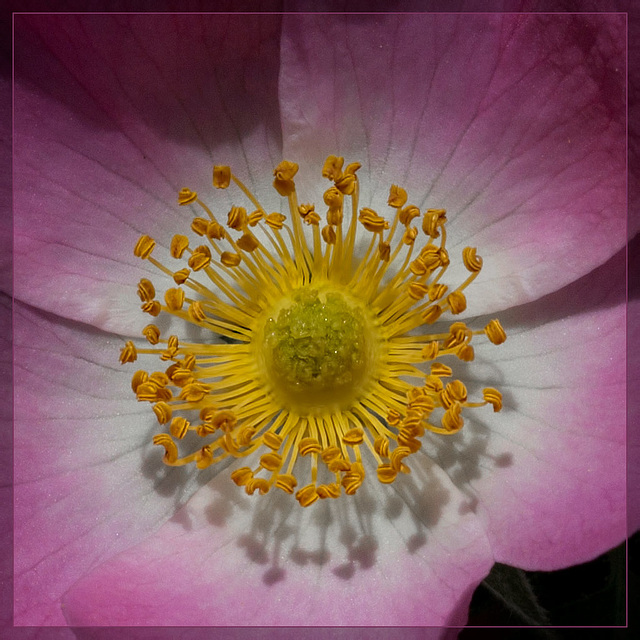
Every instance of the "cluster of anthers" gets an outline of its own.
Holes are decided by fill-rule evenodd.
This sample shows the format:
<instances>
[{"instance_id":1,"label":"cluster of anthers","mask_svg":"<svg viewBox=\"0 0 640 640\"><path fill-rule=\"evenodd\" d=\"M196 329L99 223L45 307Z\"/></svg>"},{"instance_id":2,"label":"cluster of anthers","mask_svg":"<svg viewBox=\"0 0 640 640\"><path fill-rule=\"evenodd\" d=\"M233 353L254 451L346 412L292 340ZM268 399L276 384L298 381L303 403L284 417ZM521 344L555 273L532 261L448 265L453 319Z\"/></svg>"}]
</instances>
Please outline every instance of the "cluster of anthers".
<instances>
[{"instance_id":1,"label":"cluster of anthers","mask_svg":"<svg viewBox=\"0 0 640 640\"><path fill-rule=\"evenodd\" d=\"M303 507L322 499L354 494L364 481L366 467L375 461L379 482L392 483L399 473L409 473L407 458L418 451L425 431L449 436L463 429L463 410L490 404L496 412L503 406L500 392L493 388L484 388L482 401L469 402L465 386L440 359L450 355L466 362L474 359L472 336L483 333L495 345L507 339L498 319L476 332L457 320L446 330L428 333L418 328L435 323L443 313L459 314L466 309L465 290L483 266L475 248L465 247L461 256L469 277L454 290L441 281L448 267L444 209L421 210L408 203L405 189L392 185L387 203L394 212L391 222L370 208L358 208L358 162L344 167L342 157L328 156L321 174L334 184L324 192L326 225L312 204L299 204L294 181L299 166L284 160L274 170L274 188L288 200L289 218L281 213L267 213L258 200L226 165L213 168L213 185L220 190L235 182L251 204L252 212L236 205L227 213L226 229L196 193L183 188L178 195L178 205L198 207L190 228L200 239L195 244L185 235L174 235L170 247L171 259L186 260L188 267L170 269L153 256L155 241L144 234L135 246L135 255L154 264L175 282L159 300L151 280L140 279L138 290L144 312L157 317L162 311L220 336L221 340L189 342L172 335L164 339L157 325L150 324L142 330L151 348L138 348L129 340L121 352L121 363L134 362L140 354L156 356L169 367L151 373L141 370L133 374L132 387L139 401L151 402L157 421L169 431L155 436L152 442L165 448L164 463L174 467L194 462L201 470L226 458L251 458L253 465L235 469L230 477L249 494L266 494L273 486L295 496ZM371 236L364 257L357 261L354 252L359 225ZM191 452L181 456L179 450L190 444ZM303 225L310 227L308 243Z\"/></svg>"}]
</instances>

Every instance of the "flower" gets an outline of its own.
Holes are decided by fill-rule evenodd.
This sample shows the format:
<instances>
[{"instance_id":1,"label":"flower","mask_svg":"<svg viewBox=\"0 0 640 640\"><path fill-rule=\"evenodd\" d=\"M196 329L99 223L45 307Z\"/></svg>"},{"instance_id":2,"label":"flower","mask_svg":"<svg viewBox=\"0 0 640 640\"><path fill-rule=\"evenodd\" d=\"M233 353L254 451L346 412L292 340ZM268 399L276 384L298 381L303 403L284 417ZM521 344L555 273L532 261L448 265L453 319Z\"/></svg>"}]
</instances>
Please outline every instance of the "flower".
<instances>
[{"instance_id":1,"label":"flower","mask_svg":"<svg viewBox=\"0 0 640 640\"><path fill-rule=\"evenodd\" d=\"M16 341L16 623L21 624L122 625L463 624L471 594L496 560L526 568L551 569L591 558L624 538L624 418L623 259L624 230L623 21L617 16L424 15L420 16L155 16L16 17ZM281 212L281 197L263 175L286 158L299 164L295 190L318 203L317 174L332 153L360 162L361 208L380 212L392 183L404 188L421 212L434 206L447 208L449 255L461 255L463 247L481 247L484 269L464 295L481 328L498 314L510 338L503 346L477 344L473 364L459 363L467 386L499 387L504 395L502 412L471 419L456 436L425 435L405 474L390 485L364 483L355 494L301 508L283 492L246 496L228 478L235 468L225 460L202 471L164 467L150 442L158 421L131 396L129 375L114 360L119 346L142 330L136 293L139 280L156 277L130 250L144 233L166 242L191 221L178 219L172 203L182 187L207 194L213 165L229 165L268 211ZM291 175L275 176L284 192ZM364 222L375 230L377 219L366 213ZM160 335L173 335L170 321Z\"/></svg>"}]
</instances>

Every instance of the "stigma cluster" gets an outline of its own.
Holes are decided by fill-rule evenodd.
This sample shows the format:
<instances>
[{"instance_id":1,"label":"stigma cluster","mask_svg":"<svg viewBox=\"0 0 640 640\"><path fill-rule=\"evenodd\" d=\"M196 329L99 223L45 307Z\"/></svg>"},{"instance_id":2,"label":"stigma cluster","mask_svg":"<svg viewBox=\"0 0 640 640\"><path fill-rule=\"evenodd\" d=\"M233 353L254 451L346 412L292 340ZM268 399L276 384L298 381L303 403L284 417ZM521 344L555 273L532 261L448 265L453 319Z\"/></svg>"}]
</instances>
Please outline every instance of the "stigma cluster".
<instances>
[{"instance_id":1,"label":"stigma cluster","mask_svg":"<svg viewBox=\"0 0 640 640\"><path fill-rule=\"evenodd\" d=\"M411 470L407 459L421 448L426 432L450 437L464 428L464 411L489 405L497 412L503 407L499 390L485 387L480 398L471 402L465 384L453 376L453 362L474 360L473 337L480 334L498 346L507 338L498 319L474 331L463 322L444 319L462 313L468 306L464 292L483 267L475 248L465 247L460 258L469 274L466 280L453 288L443 282L450 260L446 247L446 210L430 208L424 211L409 203L405 189L391 184L387 203L390 216L359 205L358 162L345 165L342 157L329 156L320 173L331 184L323 193L323 211L298 201L295 183L298 165L284 160L273 170L273 187L287 202L288 214L266 211L255 196L226 165L213 168L213 186L221 190L236 185L250 206L234 206L224 215L217 214L194 192L185 188L178 193L178 205L194 209L190 237L178 233L171 239L168 256L158 259L155 240L144 234L135 245L134 255L150 262L173 282L159 297L151 280L142 278L137 288L143 312L153 317L165 313L215 335L196 343L176 335L164 336L153 321L141 331L149 346L142 348L128 341L119 356L123 365L149 355L161 363L156 371L139 370L133 375L132 388L138 400L150 403L158 423L166 430L153 437L153 443L164 448L164 463L174 467L191 463L202 469L229 457L246 459L248 464L232 471L231 478L249 494L267 494L273 487L294 495L302 507L323 499L355 494L373 467L379 482L390 483ZM336 325L338 317L342 325L358 327L358 349L336 349L336 341L354 340L353 334ZM363 259L356 258L355 247L363 233L367 247ZM310 323L307 309L327 309ZM289 371L282 376L278 370L285 362Z\"/></svg>"}]
</instances>

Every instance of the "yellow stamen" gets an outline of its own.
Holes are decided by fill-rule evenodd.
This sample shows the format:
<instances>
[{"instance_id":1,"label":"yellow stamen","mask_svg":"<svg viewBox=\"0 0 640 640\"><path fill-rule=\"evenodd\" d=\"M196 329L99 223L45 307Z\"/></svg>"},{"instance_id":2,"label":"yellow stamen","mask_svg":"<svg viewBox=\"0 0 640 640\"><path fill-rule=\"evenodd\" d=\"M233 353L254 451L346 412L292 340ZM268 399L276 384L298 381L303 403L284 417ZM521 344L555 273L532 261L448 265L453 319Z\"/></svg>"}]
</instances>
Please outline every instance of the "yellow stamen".
<instances>
[{"instance_id":1,"label":"yellow stamen","mask_svg":"<svg viewBox=\"0 0 640 640\"><path fill-rule=\"evenodd\" d=\"M170 259L186 261L189 268L170 268L152 255L157 243L144 234L135 245L134 254L154 265L174 283L157 299L153 282L143 277L137 288L143 311L153 316L166 313L226 339L197 342L162 337L157 325L147 325L142 332L151 348L139 348L128 340L119 357L123 364L151 354L165 363L165 371L136 371L130 384L138 400L150 402L158 423L168 430L153 437L153 443L163 447L166 465L207 467L232 456L253 461L231 473L231 480L250 494L265 494L274 487L294 496L303 507L324 499L356 494L372 464L380 483L388 484L410 471L410 457L421 448L426 431L449 436L464 428L463 410L491 405L495 412L502 408L502 395L494 388L484 388L482 401L469 401L467 387L441 359L449 356L469 363L474 359L473 336L482 335L496 345L507 339L499 320L493 320L482 330L472 331L462 322L416 336L418 327L435 324L443 314L459 315L468 306L463 290L473 282L483 264L474 247L464 248L461 258L470 276L451 290L442 280L450 261L446 246L446 210L426 209L420 230L410 224L422 214L401 186L391 185L387 203L394 211L391 221L371 208L359 208L358 162L344 166L344 157L329 156L320 173L333 183L322 195L327 208L325 227L313 204L299 204L294 180L299 165L285 160L274 169L274 189L287 200L288 214L265 211L257 198L226 165L213 167L213 187L226 190L233 181L252 208L235 205L228 211L225 228L196 193L184 187L178 194L179 206L195 204L204 217L194 217L190 229L201 239L192 245L187 235L173 235L169 250ZM362 260L355 257L358 231L372 235ZM301 477L299 458L308 459L308 477ZM303 231L308 226L313 239L308 243Z\"/></svg>"}]
</instances>

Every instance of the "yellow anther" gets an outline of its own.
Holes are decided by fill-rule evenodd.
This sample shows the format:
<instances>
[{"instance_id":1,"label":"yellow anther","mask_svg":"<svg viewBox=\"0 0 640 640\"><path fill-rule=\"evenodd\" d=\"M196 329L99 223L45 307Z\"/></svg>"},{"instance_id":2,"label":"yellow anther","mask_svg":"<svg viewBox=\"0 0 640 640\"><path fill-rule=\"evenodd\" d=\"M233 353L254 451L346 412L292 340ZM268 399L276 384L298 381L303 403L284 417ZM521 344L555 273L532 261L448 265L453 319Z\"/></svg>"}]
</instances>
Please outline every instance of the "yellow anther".
<instances>
[{"instance_id":1,"label":"yellow anther","mask_svg":"<svg viewBox=\"0 0 640 640\"><path fill-rule=\"evenodd\" d=\"M284 221L286 220L286 216L277 212L273 212L265 217L265 222L270 228L275 230L279 230L283 228Z\"/></svg>"},{"instance_id":2,"label":"yellow anther","mask_svg":"<svg viewBox=\"0 0 640 640\"><path fill-rule=\"evenodd\" d=\"M362 208L359 215L358 219L367 230L374 233L380 233L389 227L388 221L386 220L371 209L367 208Z\"/></svg>"},{"instance_id":3,"label":"yellow anther","mask_svg":"<svg viewBox=\"0 0 640 640\"><path fill-rule=\"evenodd\" d=\"M322 453L322 448L320 444L316 439L309 437L300 440L298 448L300 455L304 456L308 455L312 453Z\"/></svg>"},{"instance_id":4,"label":"yellow anther","mask_svg":"<svg viewBox=\"0 0 640 640\"><path fill-rule=\"evenodd\" d=\"M217 406L209 404L201 409L199 413L199 418L206 422L212 422L215 416L218 412Z\"/></svg>"},{"instance_id":5,"label":"yellow anther","mask_svg":"<svg viewBox=\"0 0 640 640\"><path fill-rule=\"evenodd\" d=\"M192 370L182 367L178 367L172 371L171 379L174 384L180 387L183 387L195 381Z\"/></svg>"},{"instance_id":6,"label":"yellow anther","mask_svg":"<svg viewBox=\"0 0 640 640\"><path fill-rule=\"evenodd\" d=\"M299 490L296 494L296 498L302 507L306 507L309 506L318 500L319 498L315 485L311 484Z\"/></svg>"},{"instance_id":7,"label":"yellow anther","mask_svg":"<svg viewBox=\"0 0 640 640\"><path fill-rule=\"evenodd\" d=\"M184 268L183 269L176 271L173 275L174 282L179 285L181 285L185 283L189 277L190 273L190 269Z\"/></svg>"},{"instance_id":8,"label":"yellow anther","mask_svg":"<svg viewBox=\"0 0 640 640\"><path fill-rule=\"evenodd\" d=\"M211 420L212 426L229 434L235 427L237 423L237 416L232 411L226 410L221 410L216 413Z\"/></svg>"},{"instance_id":9,"label":"yellow anther","mask_svg":"<svg viewBox=\"0 0 640 640\"><path fill-rule=\"evenodd\" d=\"M413 410L418 411L422 418L423 417L434 409L435 405L434 401L430 395L425 394L423 389L419 389L423 394L414 398L409 402L408 406Z\"/></svg>"},{"instance_id":10,"label":"yellow anther","mask_svg":"<svg viewBox=\"0 0 640 640\"><path fill-rule=\"evenodd\" d=\"M147 381L149 377L147 372L143 370L137 370L132 377L131 388L135 394L139 386Z\"/></svg>"},{"instance_id":11,"label":"yellow anther","mask_svg":"<svg viewBox=\"0 0 640 640\"><path fill-rule=\"evenodd\" d=\"M357 171L361 168L361 163L357 162L351 162L353 163L348 164L346 168L344 169L343 174L346 175L355 175Z\"/></svg>"},{"instance_id":12,"label":"yellow anther","mask_svg":"<svg viewBox=\"0 0 640 640\"><path fill-rule=\"evenodd\" d=\"M166 305L170 311L178 311L182 309L184 303L185 295L184 290L177 288L171 288L166 291L164 298Z\"/></svg>"},{"instance_id":13,"label":"yellow anther","mask_svg":"<svg viewBox=\"0 0 640 640\"><path fill-rule=\"evenodd\" d=\"M396 185L391 185L388 200L388 205L395 208L399 208L404 206L407 201L407 192L402 188Z\"/></svg>"},{"instance_id":14,"label":"yellow anther","mask_svg":"<svg viewBox=\"0 0 640 640\"><path fill-rule=\"evenodd\" d=\"M504 343L507 337L505 332L500 323L497 319L492 320L485 326L484 331L489 339L493 344L498 345Z\"/></svg>"},{"instance_id":15,"label":"yellow anther","mask_svg":"<svg viewBox=\"0 0 640 640\"><path fill-rule=\"evenodd\" d=\"M205 445L197 452L195 460L198 469L204 469L210 466L213 462L213 454L212 449L210 445Z\"/></svg>"},{"instance_id":16,"label":"yellow anther","mask_svg":"<svg viewBox=\"0 0 640 640\"><path fill-rule=\"evenodd\" d=\"M298 207L298 212L301 217L303 219L311 213L315 211L314 206L313 204L307 204L309 203L305 204L300 204Z\"/></svg>"},{"instance_id":17,"label":"yellow anther","mask_svg":"<svg viewBox=\"0 0 640 640\"><path fill-rule=\"evenodd\" d=\"M438 393L443 389L443 385L442 381L438 376L434 375L429 375L425 377L425 383L424 387L427 391L431 392Z\"/></svg>"},{"instance_id":18,"label":"yellow anther","mask_svg":"<svg viewBox=\"0 0 640 640\"><path fill-rule=\"evenodd\" d=\"M388 262L390 258L391 251L391 247L389 243L382 241L378 245L378 249L379 259L383 262Z\"/></svg>"},{"instance_id":19,"label":"yellow anther","mask_svg":"<svg viewBox=\"0 0 640 640\"><path fill-rule=\"evenodd\" d=\"M442 314L443 310L439 305L435 304L428 307L425 311L422 316L423 320L426 324L431 324L437 321Z\"/></svg>"},{"instance_id":20,"label":"yellow anther","mask_svg":"<svg viewBox=\"0 0 640 640\"><path fill-rule=\"evenodd\" d=\"M242 467L235 470L229 475L234 483L239 486L244 486L253 478L253 474L252 470L248 467Z\"/></svg>"},{"instance_id":21,"label":"yellow anther","mask_svg":"<svg viewBox=\"0 0 640 640\"><path fill-rule=\"evenodd\" d=\"M341 483L344 488L347 495L354 495L364 480L365 474L362 464L355 462L351 464L349 471L345 473Z\"/></svg>"},{"instance_id":22,"label":"yellow anther","mask_svg":"<svg viewBox=\"0 0 640 640\"><path fill-rule=\"evenodd\" d=\"M340 497L341 493L341 489L339 485L333 483L331 484L322 484L317 487L317 492L320 499L332 498L334 499Z\"/></svg>"},{"instance_id":23,"label":"yellow anther","mask_svg":"<svg viewBox=\"0 0 640 640\"><path fill-rule=\"evenodd\" d=\"M169 435L162 433L163 434L158 434L153 437L153 444L163 446L165 449L165 453L163 459L167 464L172 464L176 462L178 458L178 452L177 447Z\"/></svg>"},{"instance_id":24,"label":"yellow anther","mask_svg":"<svg viewBox=\"0 0 640 640\"><path fill-rule=\"evenodd\" d=\"M322 176L332 181L339 180L342 176L342 169L344 162L344 158L333 155L329 155L325 161L322 171Z\"/></svg>"},{"instance_id":25,"label":"yellow anther","mask_svg":"<svg viewBox=\"0 0 640 640\"><path fill-rule=\"evenodd\" d=\"M429 287L428 291L429 299L433 302L441 299L446 293L448 289L447 285L441 284L434 284Z\"/></svg>"},{"instance_id":26,"label":"yellow anther","mask_svg":"<svg viewBox=\"0 0 640 640\"><path fill-rule=\"evenodd\" d=\"M323 200L326 205L331 209L338 209L342 207L343 203L343 194L334 186L325 191L323 195Z\"/></svg>"},{"instance_id":27,"label":"yellow anther","mask_svg":"<svg viewBox=\"0 0 640 640\"><path fill-rule=\"evenodd\" d=\"M147 340L150 344L154 345L158 344L160 336L160 330L155 324L146 325L142 331L143 335Z\"/></svg>"},{"instance_id":28,"label":"yellow anther","mask_svg":"<svg viewBox=\"0 0 640 640\"><path fill-rule=\"evenodd\" d=\"M475 355L474 350L472 346L468 344L463 344L458 347L455 353L458 358L462 361L466 362L470 362L474 360Z\"/></svg>"},{"instance_id":29,"label":"yellow anther","mask_svg":"<svg viewBox=\"0 0 640 640\"><path fill-rule=\"evenodd\" d=\"M428 244L421 250L420 255L420 259L425 265L427 269L432 270L437 268L442 265L441 252L439 248L432 244Z\"/></svg>"},{"instance_id":30,"label":"yellow anther","mask_svg":"<svg viewBox=\"0 0 640 640\"><path fill-rule=\"evenodd\" d=\"M143 402L155 402L161 400L158 396L158 392L159 388L151 382L147 381L139 385L136 390L136 396L138 401Z\"/></svg>"},{"instance_id":31,"label":"yellow anther","mask_svg":"<svg viewBox=\"0 0 640 640\"><path fill-rule=\"evenodd\" d=\"M321 456L322 461L328 464L333 461L337 459L342 459L342 452L338 447L334 445L335 446L330 446L326 448L322 451Z\"/></svg>"},{"instance_id":32,"label":"yellow anther","mask_svg":"<svg viewBox=\"0 0 640 640\"><path fill-rule=\"evenodd\" d=\"M178 205L182 206L190 204L197 200L197 193L192 191L187 188L182 188L178 195Z\"/></svg>"},{"instance_id":33,"label":"yellow anther","mask_svg":"<svg viewBox=\"0 0 640 640\"><path fill-rule=\"evenodd\" d=\"M220 258L220 262L225 266L230 267L235 267L239 265L241 261L241 256L235 253L225 251L221 254Z\"/></svg>"},{"instance_id":34,"label":"yellow anther","mask_svg":"<svg viewBox=\"0 0 640 640\"><path fill-rule=\"evenodd\" d=\"M447 432L454 433L460 430L463 426L464 422L461 416L461 406L459 402L454 402L452 406L447 409L443 415L441 422L442 426Z\"/></svg>"},{"instance_id":35,"label":"yellow anther","mask_svg":"<svg viewBox=\"0 0 640 640\"><path fill-rule=\"evenodd\" d=\"M291 195L295 189L295 185L293 178L296 174L298 170L298 165L294 163L285 160L278 165L274 171L275 180L274 180L273 185L280 195L285 197Z\"/></svg>"},{"instance_id":36,"label":"yellow anther","mask_svg":"<svg viewBox=\"0 0 640 640\"><path fill-rule=\"evenodd\" d=\"M283 437L270 431L268 431L262 436L262 440L265 445L271 449L276 450L280 447L283 441Z\"/></svg>"},{"instance_id":37,"label":"yellow anther","mask_svg":"<svg viewBox=\"0 0 640 640\"><path fill-rule=\"evenodd\" d=\"M416 217L420 216L420 211L417 206L413 205L409 205L401 210L399 216L399 220L402 225L408 226Z\"/></svg>"},{"instance_id":38,"label":"yellow anther","mask_svg":"<svg viewBox=\"0 0 640 640\"><path fill-rule=\"evenodd\" d=\"M170 247L170 253L172 257L178 259L183 257L184 251L189 247L189 241L187 237L183 235L177 234L173 236Z\"/></svg>"},{"instance_id":39,"label":"yellow anther","mask_svg":"<svg viewBox=\"0 0 640 640\"><path fill-rule=\"evenodd\" d=\"M378 436L374 441L374 449L377 454L382 457L388 458L389 452L389 439L383 436Z\"/></svg>"},{"instance_id":40,"label":"yellow anther","mask_svg":"<svg viewBox=\"0 0 640 640\"><path fill-rule=\"evenodd\" d=\"M227 219L227 226L236 230L241 230L246 227L247 223L247 214L246 210L242 207L233 206L231 210L229 211Z\"/></svg>"},{"instance_id":41,"label":"yellow anther","mask_svg":"<svg viewBox=\"0 0 640 640\"><path fill-rule=\"evenodd\" d=\"M225 189L229 186L231 178L231 171L229 166L221 165L217 165L213 167L213 186L218 189Z\"/></svg>"},{"instance_id":42,"label":"yellow anther","mask_svg":"<svg viewBox=\"0 0 640 640\"><path fill-rule=\"evenodd\" d=\"M418 430L415 428L413 429L402 429L398 435L397 438L398 445L405 448L408 448L411 453L415 453L421 448L422 444L415 436L416 435L412 432ZM423 435L423 432L418 435Z\"/></svg>"},{"instance_id":43,"label":"yellow anther","mask_svg":"<svg viewBox=\"0 0 640 640\"><path fill-rule=\"evenodd\" d=\"M349 470L351 466L350 462L344 458L336 458L327 463L328 469L332 472L337 473L344 472Z\"/></svg>"},{"instance_id":44,"label":"yellow anther","mask_svg":"<svg viewBox=\"0 0 640 640\"><path fill-rule=\"evenodd\" d=\"M277 471L281 468L283 461L281 456L273 452L265 454L260 457L260 465L265 469L269 471Z\"/></svg>"},{"instance_id":45,"label":"yellow anther","mask_svg":"<svg viewBox=\"0 0 640 640\"><path fill-rule=\"evenodd\" d=\"M392 452L390 456L390 464L393 470L397 472L403 471L404 472L408 471L408 470L403 463L404 458L411 454L411 451L408 447L400 446L395 448Z\"/></svg>"},{"instance_id":46,"label":"yellow anther","mask_svg":"<svg viewBox=\"0 0 640 640\"><path fill-rule=\"evenodd\" d=\"M151 254L155 246L155 241L150 237L146 235L140 236L140 238L134 248L134 255L143 259L148 258Z\"/></svg>"},{"instance_id":47,"label":"yellow anther","mask_svg":"<svg viewBox=\"0 0 640 640\"><path fill-rule=\"evenodd\" d=\"M236 441L230 433L225 433L225 435L217 441L221 448L228 454L235 456L239 451L238 445Z\"/></svg>"},{"instance_id":48,"label":"yellow anther","mask_svg":"<svg viewBox=\"0 0 640 640\"><path fill-rule=\"evenodd\" d=\"M292 180L298 172L298 166L296 163L284 160L278 164L274 171L274 175L277 180Z\"/></svg>"},{"instance_id":49,"label":"yellow anther","mask_svg":"<svg viewBox=\"0 0 640 640\"><path fill-rule=\"evenodd\" d=\"M438 227L442 225L446 222L446 210L442 209L428 209L424 215L422 227L425 234L430 236L431 238L435 238L439 237L439 232Z\"/></svg>"},{"instance_id":50,"label":"yellow anther","mask_svg":"<svg viewBox=\"0 0 640 640\"><path fill-rule=\"evenodd\" d=\"M258 241L254 236L249 233L245 233L237 240L237 244L238 248L249 253L254 251L259 245Z\"/></svg>"},{"instance_id":51,"label":"yellow anther","mask_svg":"<svg viewBox=\"0 0 640 640\"><path fill-rule=\"evenodd\" d=\"M394 426L398 425L402 418L401 414L395 409L390 409L387 414L386 418L389 425Z\"/></svg>"},{"instance_id":52,"label":"yellow anther","mask_svg":"<svg viewBox=\"0 0 640 640\"><path fill-rule=\"evenodd\" d=\"M459 380L454 380L448 384L440 394L440 399L443 407L448 408L452 406L456 402L464 403L467 399L467 390L464 384Z\"/></svg>"},{"instance_id":53,"label":"yellow anther","mask_svg":"<svg viewBox=\"0 0 640 640\"><path fill-rule=\"evenodd\" d=\"M497 389L493 388L484 388L483 391L483 395L484 401L493 406L494 412L499 412L502 408L502 395Z\"/></svg>"},{"instance_id":54,"label":"yellow anther","mask_svg":"<svg viewBox=\"0 0 640 640\"><path fill-rule=\"evenodd\" d=\"M156 371L149 376L149 380L155 384L160 387L164 387L170 383L170 379L166 373L160 371Z\"/></svg>"},{"instance_id":55,"label":"yellow anther","mask_svg":"<svg viewBox=\"0 0 640 640\"><path fill-rule=\"evenodd\" d=\"M343 443L350 446L354 446L362 444L364 440L364 430L360 427L355 427L346 432L342 438Z\"/></svg>"},{"instance_id":56,"label":"yellow anther","mask_svg":"<svg viewBox=\"0 0 640 640\"><path fill-rule=\"evenodd\" d=\"M224 227L216 221L210 221L207 225L206 231L206 235L209 239L214 240L220 240L225 238L227 233Z\"/></svg>"},{"instance_id":57,"label":"yellow anther","mask_svg":"<svg viewBox=\"0 0 640 640\"><path fill-rule=\"evenodd\" d=\"M331 245L335 245L337 238L335 231L331 226L327 225L321 231L322 237L326 244Z\"/></svg>"},{"instance_id":58,"label":"yellow anther","mask_svg":"<svg viewBox=\"0 0 640 640\"><path fill-rule=\"evenodd\" d=\"M186 434L189 428L190 424L185 418L181 417L176 417L172 419L170 426L170 432L173 437L177 439L182 439Z\"/></svg>"},{"instance_id":59,"label":"yellow anther","mask_svg":"<svg viewBox=\"0 0 640 640\"><path fill-rule=\"evenodd\" d=\"M473 272L478 272L481 270L483 262L481 257L476 255L476 248L466 247L463 251L462 256L464 265L468 271Z\"/></svg>"},{"instance_id":60,"label":"yellow anther","mask_svg":"<svg viewBox=\"0 0 640 640\"><path fill-rule=\"evenodd\" d=\"M239 445L245 447L250 445L256 433L256 429L254 427L245 425L238 430L237 435L237 441Z\"/></svg>"},{"instance_id":61,"label":"yellow anther","mask_svg":"<svg viewBox=\"0 0 640 640\"><path fill-rule=\"evenodd\" d=\"M421 258L417 258L410 263L410 269L413 274L417 276L421 276L426 274L428 270L427 265L423 262Z\"/></svg>"},{"instance_id":62,"label":"yellow anther","mask_svg":"<svg viewBox=\"0 0 640 640\"><path fill-rule=\"evenodd\" d=\"M144 278L139 281L137 292L139 297L142 302L147 302L152 300L155 296L155 289L152 283L148 279Z\"/></svg>"},{"instance_id":63,"label":"yellow anther","mask_svg":"<svg viewBox=\"0 0 640 640\"><path fill-rule=\"evenodd\" d=\"M156 417L159 424L165 424L171 420L172 414L172 408L165 402L157 402L153 407L153 411Z\"/></svg>"},{"instance_id":64,"label":"yellow anther","mask_svg":"<svg viewBox=\"0 0 640 640\"><path fill-rule=\"evenodd\" d=\"M448 366L439 362L431 364L430 375L440 377L450 377L452 374L452 369Z\"/></svg>"},{"instance_id":65,"label":"yellow anther","mask_svg":"<svg viewBox=\"0 0 640 640\"><path fill-rule=\"evenodd\" d=\"M471 331L464 322L457 321L451 324L449 331L449 335L444 342L443 347L447 349L454 347L460 344L466 343L471 339L472 335Z\"/></svg>"},{"instance_id":66,"label":"yellow anther","mask_svg":"<svg viewBox=\"0 0 640 640\"><path fill-rule=\"evenodd\" d=\"M380 464L377 469L377 477L380 482L384 484L389 484L395 481L397 476L397 472L392 468L390 464Z\"/></svg>"},{"instance_id":67,"label":"yellow anther","mask_svg":"<svg viewBox=\"0 0 640 640\"><path fill-rule=\"evenodd\" d=\"M344 195L351 195L354 193L357 180L356 176L353 174L346 174L339 178L335 183L336 188Z\"/></svg>"},{"instance_id":68,"label":"yellow anther","mask_svg":"<svg viewBox=\"0 0 640 640\"><path fill-rule=\"evenodd\" d=\"M263 211L259 210L254 210L248 217L248 224L250 227L254 227L263 219L265 215Z\"/></svg>"},{"instance_id":69,"label":"yellow anther","mask_svg":"<svg viewBox=\"0 0 640 640\"><path fill-rule=\"evenodd\" d=\"M125 363L135 362L137 358L137 351L135 346L132 341L127 341L121 351L120 356L120 360L121 364L127 364Z\"/></svg>"},{"instance_id":70,"label":"yellow anther","mask_svg":"<svg viewBox=\"0 0 640 640\"><path fill-rule=\"evenodd\" d=\"M309 225L318 226L321 219L321 217L318 213L314 211L310 211L304 218L304 222Z\"/></svg>"},{"instance_id":71,"label":"yellow anther","mask_svg":"<svg viewBox=\"0 0 640 640\"><path fill-rule=\"evenodd\" d=\"M193 301L189 306L187 312L190 318L196 322L200 322L205 321L207 317L199 301Z\"/></svg>"},{"instance_id":72,"label":"yellow anther","mask_svg":"<svg viewBox=\"0 0 640 640\"><path fill-rule=\"evenodd\" d=\"M424 346L421 352L421 356L424 361L434 360L437 356L439 351L439 345L438 341L431 341Z\"/></svg>"},{"instance_id":73,"label":"yellow anther","mask_svg":"<svg viewBox=\"0 0 640 640\"><path fill-rule=\"evenodd\" d=\"M289 474L278 474L276 481L275 486L289 494L293 494L293 490L297 485L297 480L293 475Z\"/></svg>"},{"instance_id":74,"label":"yellow anther","mask_svg":"<svg viewBox=\"0 0 640 640\"><path fill-rule=\"evenodd\" d=\"M407 228L403 234L402 239L403 244L408 246L413 245L415 240L418 235L418 230L414 227L410 227L412 228Z\"/></svg>"},{"instance_id":75,"label":"yellow anther","mask_svg":"<svg viewBox=\"0 0 640 640\"><path fill-rule=\"evenodd\" d=\"M253 478L249 480L245 486L245 490L247 494L252 495L257 490L262 496L269 492L270 486L267 480L263 478Z\"/></svg>"},{"instance_id":76,"label":"yellow anther","mask_svg":"<svg viewBox=\"0 0 640 640\"><path fill-rule=\"evenodd\" d=\"M198 235L203 236L206 234L209 223L209 221L203 218L197 217L191 222L191 229Z\"/></svg>"},{"instance_id":77,"label":"yellow anther","mask_svg":"<svg viewBox=\"0 0 640 640\"><path fill-rule=\"evenodd\" d=\"M196 272L208 267L211 261L211 252L208 246L203 245L196 248L193 252L188 261L189 267Z\"/></svg>"},{"instance_id":78,"label":"yellow anther","mask_svg":"<svg viewBox=\"0 0 640 640\"><path fill-rule=\"evenodd\" d=\"M195 403L199 402L209 394L211 388L207 385L202 383L195 382L184 386L179 395L180 399Z\"/></svg>"},{"instance_id":79,"label":"yellow anther","mask_svg":"<svg viewBox=\"0 0 640 640\"><path fill-rule=\"evenodd\" d=\"M425 284L418 282L409 282L408 289L408 294L411 298L415 300L419 300L423 298L427 293L429 289Z\"/></svg>"},{"instance_id":80,"label":"yellow anther","mask_svg":"<svg viewBox=\"0 0 640 640\"><path fill-rule=\"evenodd\" d=\"M466 298L461 291L454 291L447 296L447 302L450 308L452 314L456 315L462 312L466 309L467 305Z\"/></svg>"}]
</instances>

